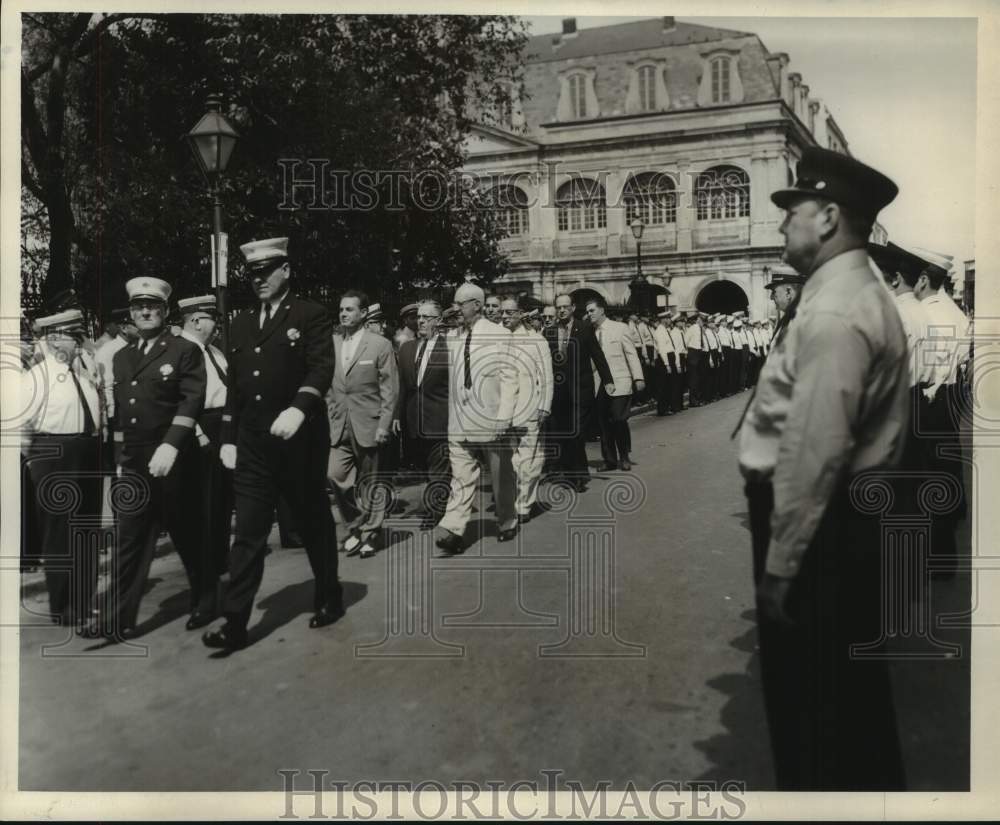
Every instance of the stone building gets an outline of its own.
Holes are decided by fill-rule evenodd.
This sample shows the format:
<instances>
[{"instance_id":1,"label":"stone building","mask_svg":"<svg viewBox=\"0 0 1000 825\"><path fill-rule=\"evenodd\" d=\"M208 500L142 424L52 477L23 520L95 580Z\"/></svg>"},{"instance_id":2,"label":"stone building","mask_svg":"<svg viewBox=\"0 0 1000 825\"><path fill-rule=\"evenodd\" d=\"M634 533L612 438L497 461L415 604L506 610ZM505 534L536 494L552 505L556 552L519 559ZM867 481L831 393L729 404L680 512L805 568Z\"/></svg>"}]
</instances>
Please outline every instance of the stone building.
<instances>
[{"instance_id":1,"label":"stone building","mask_svg":"<svg viewBox=\"0 0 1000 825\"><path fill-rule=\"evenodd\" d=\"M848 153L848 143L830 113L782 53L771 54L756 34L690 24L665 17L577 31L575 18L564 20L562 33L532 36L524 52L524 93L504 112L490 112L468 140L465 172L491 191L511 233L503 242L512 270L497 284L498 292L530 294L547 302L564 290L582 297L593 289L614 306L628 303L639 261L631 223L642 220L641 268L652 284L670 287L655 300L681 310L732 311L745 307L755 319L772 312L764 285L784 246L778 228L784 214L769 200L769 192L789 184L804 146L819 145Z\"/></svg>"}]
</instances>

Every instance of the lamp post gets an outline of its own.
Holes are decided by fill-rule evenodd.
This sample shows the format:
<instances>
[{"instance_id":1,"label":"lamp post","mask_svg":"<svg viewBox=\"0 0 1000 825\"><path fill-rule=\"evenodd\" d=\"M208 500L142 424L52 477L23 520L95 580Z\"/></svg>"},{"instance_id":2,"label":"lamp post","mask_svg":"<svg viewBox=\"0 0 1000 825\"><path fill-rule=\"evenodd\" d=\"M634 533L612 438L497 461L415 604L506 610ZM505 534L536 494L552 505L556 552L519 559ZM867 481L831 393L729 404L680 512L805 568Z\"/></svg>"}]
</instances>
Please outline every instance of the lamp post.
<instances>
[{"instance_id":1,"label":"lamp post","mask_svg":"<svg viewBox=\"0 0 1000 825\"><path fill-rule=\"evenodd\" d=\"M637 273L630 283L630 294L629 303L643 313L651 312L654 299L653 294L654 289L642 273L641 248L641 241L645 225L641 218L636 218L629 225L636 242L637 250Z\"/></svg>"},{"instance_id":2,"label":"lamp post","mask_svg":"<svg viewBox=\"0 0 1000 825\"><path fill-rule=\"evenodd\" d=\"M220 194L220 179L226 168L239 137L238 133L221 113L221 101L218 95L209 95L206 105L209 110L188 133L186 138L198 164L208 183L213 202L213 270L215 274L215 284L217 308L221 321L221 340L223 351L227 347L229 321L227 295L227 258L226 239L222 232L222 212Z\"/></svg>"},{"instance_id":3,"label":"lamp post","mask_svg":"<svg viewBox=\"0 0 1000 825\"><path fill-rule=\"evenodd\" d=\"M640 218L636 218L631 222L630 226L633 236L636 241L637 251L637 273L636 280L641 282L645 280L642 273L641 242L644 229L644 223Z\"/></svg>"}]
</instances>

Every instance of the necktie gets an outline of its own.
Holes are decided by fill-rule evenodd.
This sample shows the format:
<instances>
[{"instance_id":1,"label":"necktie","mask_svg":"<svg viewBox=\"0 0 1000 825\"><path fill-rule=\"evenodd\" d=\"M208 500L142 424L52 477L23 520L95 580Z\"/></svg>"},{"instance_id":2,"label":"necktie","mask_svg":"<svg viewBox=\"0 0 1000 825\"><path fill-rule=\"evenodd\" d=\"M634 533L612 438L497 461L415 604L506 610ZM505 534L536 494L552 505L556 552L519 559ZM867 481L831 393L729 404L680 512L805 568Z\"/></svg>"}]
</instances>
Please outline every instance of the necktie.
<instances>
[{"instance_id":1,"label":"necktie","mask_svg":"<svg viewBox=\"0 0 1000 825\"><path fill-rule=\"evenodd\" d=\"M795 316L801 292L801 290L795 297L789 306L787 311L780 321L776 329L772 342L772 347L779 342L779 336L782 336L788 325ZM757 389L760 381L763 370L758 375L758 380L754 387L749 399L730 438L733 439L739 431L752 403L755 398Z\"/></svg>"},{"instance_id":2,"label":"necktie","mask_svg":"<svg viewBox=\"0 0 1000 825\"><path fill-rule=\"evenodd\" d=\"M705 341L704 328L699 325L700 337L700 347L704 352L705 346Z\"/></svg>"},{"instance_id":3,"label":"necktie","mask_svg":"<svg viewBox=\"0 0 1000 825\"><path fill-rule=\"evenodd\" d=\"M208 358L219 377L224 386L228 386L227 377L226 373L222 368L213 354L210 348L206 347L205 352Z\"/></svg>"},{"instance_id":4,"label":"necktie","mask_svg":"<svg viewBox=\"0 0 1000 825\"><path fill-rule=\"evenodd\" d=\"M96 425L91 411L72 363L69 366L69 372L72 379L82 407L84 422L84 435L94 435L97 431Z\"/></svg>"},{"instance_id":5,"label":"necktie","mask_svg":"<svg viewBox=\"0 0 1000 825\"><path fill-rule=\"evenodd\" d=\"M261 329L268 323L271 318L272 307L270 301L264 305L264 315L263 320L261 324Z\"/></svg>"},{"instance_id":6,"label":"necktie","mask_svg":"<svg viewBox=\"0 0 1000 825\"><path fill-rule=\"evenodd\" d=\"M560 325L559 334L559 350L561 354L565 355L568 345L568 341L570 336L571 328L570 322L565 323L567 324Z\"/></svg>"},{"instance_id":7,"label":"necktie","mask_svg":"<svg viewBox=\"0 0 1000 825\"><path fill-rule=\"evenodd\" d=\"M427 339L423 339L420 344L416 358L417 376L417 384L420 385L422 378L422 372L423 360L427 345Z\"/></svg>"},{"instance_id":8,"label":"necktie","mask_svg":"<svg viewBox=\"0 0 1000 825\"><path fill-rule=\"evenodd\" d=\"M467 391L472 388L471 365L471 328L467 331L464 352L464 386Z\"/></svg>"}]
</instances>

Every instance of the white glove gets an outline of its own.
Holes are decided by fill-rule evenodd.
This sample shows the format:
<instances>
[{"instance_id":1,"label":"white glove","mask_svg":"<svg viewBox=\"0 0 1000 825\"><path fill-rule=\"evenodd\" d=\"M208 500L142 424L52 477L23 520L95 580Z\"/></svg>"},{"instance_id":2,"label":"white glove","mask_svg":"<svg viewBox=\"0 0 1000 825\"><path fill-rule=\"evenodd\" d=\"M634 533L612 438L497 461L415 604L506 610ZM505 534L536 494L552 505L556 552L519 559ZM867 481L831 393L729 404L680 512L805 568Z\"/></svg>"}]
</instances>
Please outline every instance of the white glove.
<instances>
[{"instance_id":1,"label":"white glove","mask_svg":"<svg viewBox=\"0 0 1000 825\"><path fill-rule=\"evenodd\" d=\"M159 445L150 460L148 467L151 476L155 478L165 477L171 470L178 452L177 448L169 444L164 443Z\"/></svg>"},{"instance_id":2,"label":"white glove","mask_svg":"<svg viewBox=\"0 0 1000 825\"><path fill-rule=\"evenodd\" d=\"M233 444L223 444L220 448L220 459L223 465L226 469L233 470L235 469L237 457L237 447Z\"/></svg>"},{"instance_id":3,"label":"white glove","mask_svg":"<svg viewBox=\"0 0 1000 825\"><path fill-rule=\"evenodd\" d=\"M277 416L270 429L270 433L285 440L292 438L296 433L303 422L305 417L302 411L293 407L289 407L284 410Z\"/></svg>"}]
</instances>

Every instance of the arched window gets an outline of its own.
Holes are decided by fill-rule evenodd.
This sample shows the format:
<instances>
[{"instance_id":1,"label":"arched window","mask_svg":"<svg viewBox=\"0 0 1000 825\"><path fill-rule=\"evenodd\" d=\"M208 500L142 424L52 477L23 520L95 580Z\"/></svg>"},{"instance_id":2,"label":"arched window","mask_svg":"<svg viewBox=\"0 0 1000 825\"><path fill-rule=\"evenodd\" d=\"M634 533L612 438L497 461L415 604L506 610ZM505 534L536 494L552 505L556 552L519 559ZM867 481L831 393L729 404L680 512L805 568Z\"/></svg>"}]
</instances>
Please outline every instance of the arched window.
<instances>
[{"instance_id":1,"label":"arched window","mask_svg":"<svg viewBox=\"0 0 1000 825\"><path fill-rule=\"evenodd\" d=\"M696 214L698 220L715 220L748 217L750 213L750 197L749 178L746 172L734 166L718 166L707 170L698 176L695 185Z\"/></svg>"},{"instance_id":2,"label":"arched window","mask_svg":"<svg viewBox=\"0 0 1000 825\"><path fill-rule=\"evenodd\" d=\"M642 111L655 111L657 107L656 96L656 68L652 66L642 66L638 71L639 106Z\"/></svg>"},{"instance_id":3,"label":"arched window","mask_svg":"<svg viewBox=\"0 0 1000 825\"><path fill-rule=\"evenodd\" d=\"M569 78L569 88L572 113L574 119L583 119L587 117L586 96L586 87L587 79L585 75L577 74Z\"/></svg>"},{"instance_id":4,"label":"arched window","mask_svg":"<svg viewBox=\"0 0 1000 825\"><path fill-rule=\"evenodd\" d=\"M641 218L646 225L658 225L676 223L676 197L675 184L671 177L663 173L647 172L628 178L623 195L626 212L626 224L630 225L636 218Z\"/></svg>"},{"instance_id":5,"label":"arched window","mask_svg":"<svg viewBox=\"0 0 1000 825\"><path fill-rule=\"evenodd\" d=\"M595 180L582 178L575 178L561 185L556 195L556 205L558 209L558 230L563 231L588 230L606 227L606 200L604 188Z\"/></svg>"},{"instance_id":6,"label":"arched window","mask_svg":"<svg viewBox=\"0 0 1000 825\"><path fill-rule=\"evenodd\" d=\"M524 191L518 187L511 185L504 185L496 187L490 191L489 198L495 216L500 225L505 228L509 236L513 236L525 234L529 231L529 221L528 198Z\"/></svg>"},{"instance_id":7,"label":"arched window","mask_svg":"<svg viewBox=\"0 0 1000 825\"><path fill-rule=\"evenodd\" d=\"M713 58L710 63L711 75L711 94L713 103L722 103L729 102L731 97L730 80L730 58L725 56Z\"/></svg>"}]
</instances>

